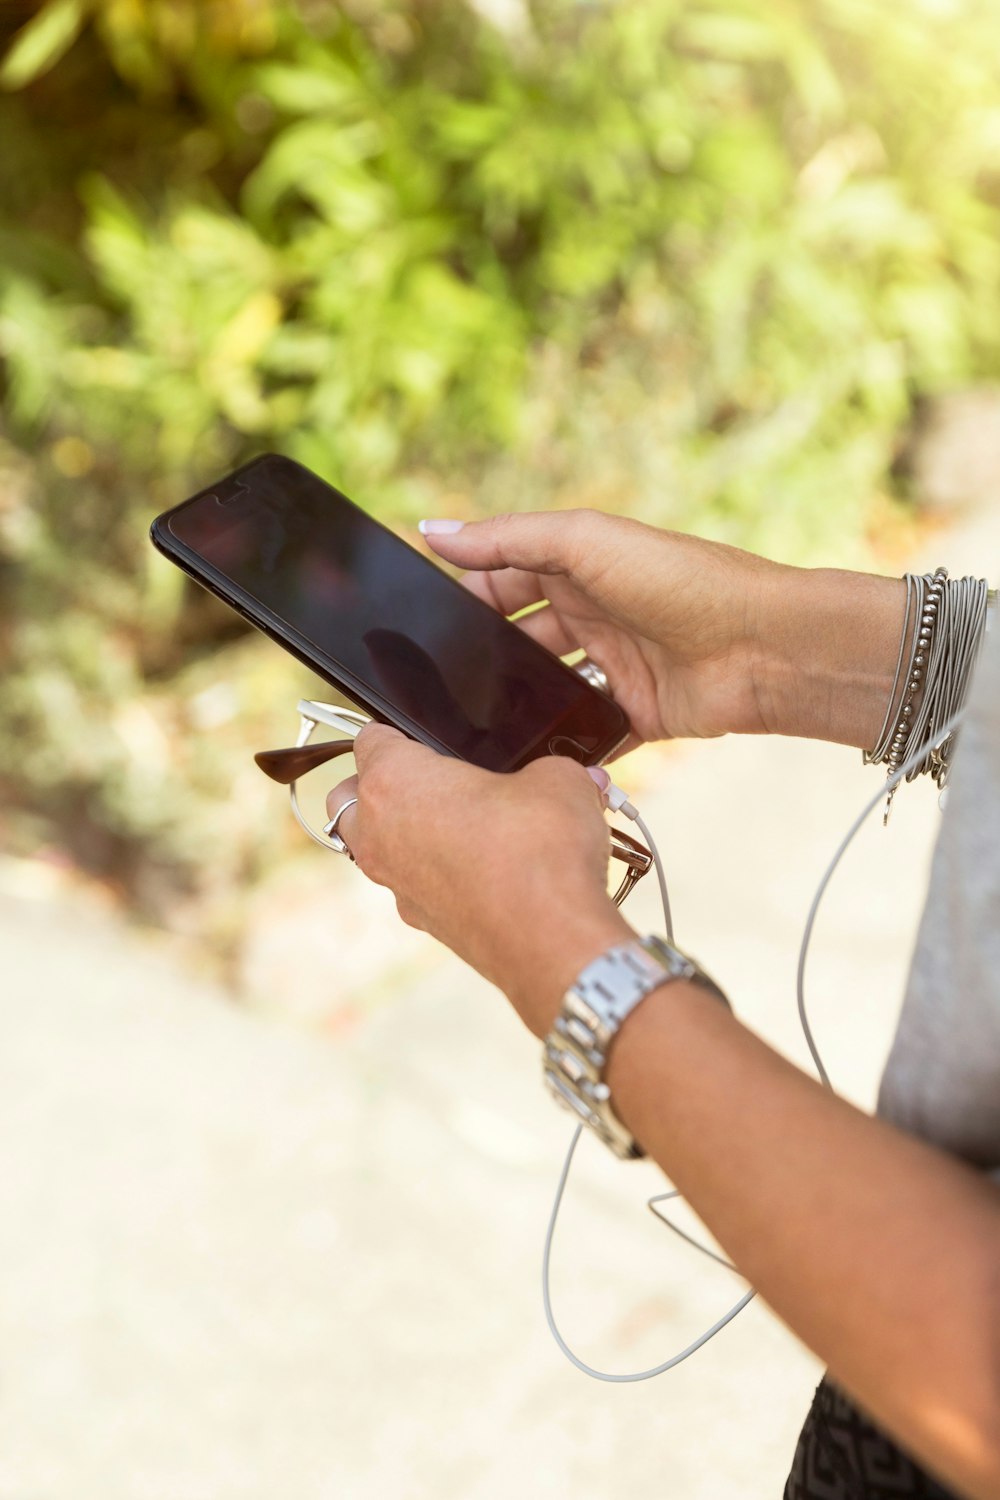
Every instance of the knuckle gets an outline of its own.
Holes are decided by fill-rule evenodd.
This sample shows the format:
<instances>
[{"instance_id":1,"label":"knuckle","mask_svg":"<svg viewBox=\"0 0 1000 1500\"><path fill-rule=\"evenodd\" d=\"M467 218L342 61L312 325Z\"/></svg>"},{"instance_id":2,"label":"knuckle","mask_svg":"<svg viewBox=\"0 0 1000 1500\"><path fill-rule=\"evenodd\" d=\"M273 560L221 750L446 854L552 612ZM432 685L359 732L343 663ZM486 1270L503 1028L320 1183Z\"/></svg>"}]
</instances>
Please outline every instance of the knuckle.
<instances>
[{"instance_id":1,"label":"knuckle","mask_svg":"<svg viewBox=\"0 0 1000 1500\"><path fill-rule=\"evenodd\" d=\"M565 513L566 523L565 549L570 571L578 572L586 559L598 546L609 519L603 512L587 507L577 507Z\"/></svg>"},{"instance_id":2,"label":"knuckle","mask_svg":"<svg viewBox=\"0 0 1000 1500\"><path fill-rule=\"evenodd\" d=\"M568 524L575 530L580 531L592 526L602 513L591 507L578 506L571 508L565 512Z\"/></svg>"},{"instance_id":3,"label":"knuckle","mask_svg":"<svg viewBox=\"0 0 1000 1500\"><path fill-rule=\"evenodd\" d=\"M360 729L355 737L354 744L354 752L356 759L364 759L374 748L377 743L377 733L378 725L370 721Z\"/></svg>"},{"instance_id":4,"label":"knuckle","mask_svg":"<svg viewBox=\"0 0 1000 1500\"><path fill-rule=\"evenodd\" d=\"M488 518L485 524L492 561L496 564L506 561L506 550L510 542L511 534L518 524L519 517L509 512L501 512Z\"/></svg>"},{"instance_id":5,"label":"knuckle","mask_svg":"<svg viewBox=\"0 0 1000 1500\"><path fill-rule=\"evenodd\" d=\"M390 726L374 721L370 721L359 731L354 743L356 762L370 774L381 763L387 752L391 751L392 743L397 733Z\"/></svg>"}]
</instances>

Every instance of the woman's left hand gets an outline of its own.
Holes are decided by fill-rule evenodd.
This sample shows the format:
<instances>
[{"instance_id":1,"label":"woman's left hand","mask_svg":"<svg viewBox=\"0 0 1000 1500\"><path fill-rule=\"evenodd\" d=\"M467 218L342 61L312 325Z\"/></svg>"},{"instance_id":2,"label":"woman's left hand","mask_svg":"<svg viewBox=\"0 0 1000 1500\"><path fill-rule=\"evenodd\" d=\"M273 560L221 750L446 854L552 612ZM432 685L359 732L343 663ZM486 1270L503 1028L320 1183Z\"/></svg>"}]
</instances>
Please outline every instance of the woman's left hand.
<instances>
[{"instance_id":1,"label":"woman's left hand","mask_svg":"<svg viewBox=\"0 0 1000 1500\"><path fill-rule=\"evenodd\" d=\"M364 874L393 891L402 920L435 936L505 992L526 1024L540 1037L550 1029L563 993L579 971L608 947L633 935L606 892L609 838L603 815L602 788L585 768L564 757L544 757L509 775L487 772L414 743L393 728L371 723L360 732L355 745L357 775L340 783L326 798L330 818L354 796L359 800L341 818L337 829Z\"/></svg>"}]
</instances>

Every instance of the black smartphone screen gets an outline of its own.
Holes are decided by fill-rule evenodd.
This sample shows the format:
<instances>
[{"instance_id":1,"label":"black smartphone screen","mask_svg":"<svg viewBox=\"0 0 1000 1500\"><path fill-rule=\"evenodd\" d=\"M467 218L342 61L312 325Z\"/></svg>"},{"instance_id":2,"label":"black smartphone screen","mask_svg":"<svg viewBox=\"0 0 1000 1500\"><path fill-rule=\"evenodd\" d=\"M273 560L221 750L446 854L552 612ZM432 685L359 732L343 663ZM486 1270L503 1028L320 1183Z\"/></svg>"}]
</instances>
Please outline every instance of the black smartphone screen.
<instances>
[{"instance_id":1,"label":"black smartphone screen","mask_svg":"<svg viewBox=\"0 0 1000 1500\"><path fill-rule=\"evenodd\" d=\"M415 550L305 468L285 458L268 455L238 472L228 483L177 508L165 518L171 535L263 608L276 624L289 626L346 674L337 684L351 693L351 678L362 687L367 706L389 705L450 753L488 769L508 770L553 750L589 763L606 754L627 734L628 722L618 707Z\"/></svg>"}]
</instances>

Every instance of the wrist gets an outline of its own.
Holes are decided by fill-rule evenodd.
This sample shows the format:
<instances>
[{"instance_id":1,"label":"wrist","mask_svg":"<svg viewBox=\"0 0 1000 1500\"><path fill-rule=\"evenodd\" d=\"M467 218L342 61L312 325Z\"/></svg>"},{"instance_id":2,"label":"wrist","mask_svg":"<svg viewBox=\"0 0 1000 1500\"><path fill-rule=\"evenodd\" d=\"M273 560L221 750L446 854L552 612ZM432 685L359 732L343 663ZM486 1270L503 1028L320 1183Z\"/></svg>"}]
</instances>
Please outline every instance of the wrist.
<instances>
[{"instance_id":1,"label":"wrist","mask_svg":"<svg viewBox=\"0 0 1000 1500\"><path fill-rule=\"evenodd\" d=\"M621 1076L609 1066L625 1034L640 1027L639 1013L662 989L672 990L688 982L700 992L699 1004L710 996L714 1006L728 1012L728 1000L713 979L690 958L670 942L652 935L613 945L583 969L566 996L552 1032L546 1037L543 1066L545 1081L556 1100L579 1116L619 1159L633 1159L644 1154L641 1132L635 1130L618 1109L612 1075Z\"/></svg>"},{"instance_id":2,"label":"wrist","mask_svg":"<svg viewBox=\"0 0 1000 1500\"><path fill-rule=\"evenodd\" d=\"M662 983L647 996L623 1024L611 1047L604 1076L618 1117L650 1154L657 1155L654 1146L661 1134L664 1091L667 1082L696 1050L702 1050L706 1038L718 1039L719 1044L735 1021L728 1006L709 1002L701 985L693 980L681 978Z\"/></svg>"},{"instance_id":3,"label":"wrist","mask_svg":"<svg viewBox=\"0 0 1000 1500\"><path fill-rule=\"evenodd\" d=\"M537 951L518 939L518 971L504 988L521 1017L537 1037L544 1038L552 1028L565 994L581 971L609 948L634 937L635 933L608 897L605 904L580 905L570 902L545 925Z\"/></svg>"},{"instance_id":4,"label":"wrist","mask_svg":"<svg viewBox=\"0 0 1000 1500\"><path fill-rule=\"evenodd\" d=\"M754 682L762 721L771 733L832 741L864 749L874 744L892 688L905 609L905 584L899 579L832 569L784 569L761 606L754 664Z\"/></svg>"}]
</instances>

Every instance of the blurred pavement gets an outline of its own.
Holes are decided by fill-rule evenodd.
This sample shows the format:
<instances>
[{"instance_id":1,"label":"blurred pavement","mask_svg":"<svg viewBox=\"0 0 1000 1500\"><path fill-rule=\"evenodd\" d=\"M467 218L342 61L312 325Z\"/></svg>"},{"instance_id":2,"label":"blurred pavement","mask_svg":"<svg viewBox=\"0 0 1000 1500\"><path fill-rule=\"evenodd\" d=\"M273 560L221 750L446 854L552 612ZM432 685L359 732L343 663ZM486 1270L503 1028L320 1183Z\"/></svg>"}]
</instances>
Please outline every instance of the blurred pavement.
<instances>
[{"instance_id":1,"label":"blurred pavement","mask_svg":"<svg viewBox=\"0 0 1000 1500\"><path fill-rule=\"evenodd\" d=\"M311 932L263 935L260 959L279 975L283 950L298 954L295 1006L312 991L336 1014L339 984L359 995L372 932L414 979L391 999L345 1007L339 1031L317 1034L233 1002L185 972L167 950L85 903L0 880L0 1500L501 1500L572 1495L575 1500L775 1500L818 1367L759 1303L688 1364L652 1383L620 1387L588 1381L564 1361L545 1330L538 1283L542 1238L569 1125L541 1093L537 1049L489 987L421 936L400 931L391 901L338 865ZM635 792L668 860L678 937L718 976L746 1020L789 1054L804 1059L793 999L798 938L813 889L847 825L878 783L853 752L808 743L728 740L678 747L636 762ZM583 1357L617 1371L663 1360L735 1301L740 1283L686 1251L642 1206L662 1180L646 1163L622 1168L593 1147L580 1151L556 1253L555 1298L564 1329ZM835 1083L870 1104L898 1006L938 814L929 786L901 792L888 833L875 815L846 860L820 919L810 971L811 1014ZM918 562L998 575L1000 514L957 523ZM652 881L628 907L636 927L660 927Z\"/></svg>"}]
</instances>

